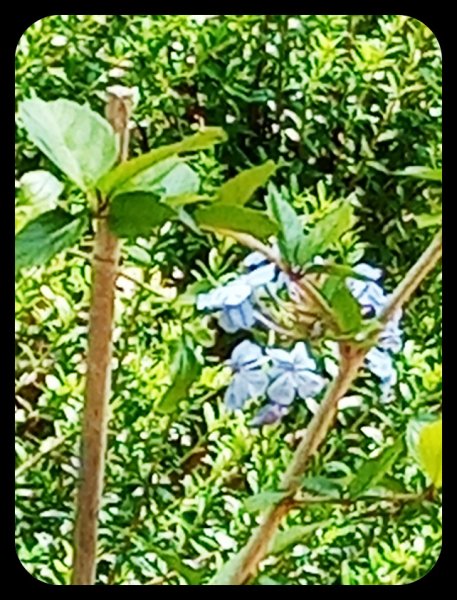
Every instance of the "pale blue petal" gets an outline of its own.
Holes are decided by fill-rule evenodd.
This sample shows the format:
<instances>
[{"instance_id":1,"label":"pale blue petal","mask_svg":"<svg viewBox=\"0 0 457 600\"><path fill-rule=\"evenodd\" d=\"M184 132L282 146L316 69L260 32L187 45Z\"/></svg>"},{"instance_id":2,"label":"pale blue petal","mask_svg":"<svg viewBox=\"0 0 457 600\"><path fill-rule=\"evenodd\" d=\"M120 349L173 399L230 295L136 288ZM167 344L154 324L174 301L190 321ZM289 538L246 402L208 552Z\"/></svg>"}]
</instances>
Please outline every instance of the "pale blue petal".
<instances>
[{"instance_id":1,"label":"pale blue petal","mask_svg":"<svg viewBox=\"0 0 457 600\"><path fill-rule=\"evenodd\" d=\"M249 269L258 267L267 263L268 263L268 260L263 253L256 251L246 256L243 261L243 265Z\"/></svg>"},{"instance_id":2,"label":"pale blue petal","mask_svg":"<svg viewBox=\"0 0 457 600\"><path fill-rule=\"evenodd\" d=\"M233 368L240 368L245 366L251 363L255 365L261 359L263 354L261 349L259 346L248 340L244 340L235 347L232 352L231 357L231 363Z\"/></svg>"},{"instance_id":3,"label":"pale blue petal","mask_svg":"<svg viewBox=\"0 0 457 600\"><path fill-rule=\"evenodd\" d=\"M303 399L310 398L314 397L320 393L326 384L326 380L317 374L307 371L303 373L297 373L295 377L298 395Z\"/></svg>"},{"instance_id":4,"label":"pale blue petal","mask_svg":"<svg viewBox=\"0 0 457 600\"><path fill-rule=\"evenodd\" d=\"M372 267L365 263L360 263L354 267L354 271L361 275L369 278L375 281L379 280L382 276L382 270Z\"/></svg>"},{"instance_id":5,"label":"pale blue petal","mask_svg":"<svg viewBox=\"0 0 457 600\"><path fill-rule=\"evenodd\" d=\"M258 427L275 423L282 419L286 415L288 411L286 407L275 404L266 404L258 413L251 422L251 426Z\"/></svg>"},{"instance_id":6,"label":"pale blue petal","mask_svg":"<svg viewBox=\"0 0 457 600\"><path fill-rule=\"evenodd\" d=\"M295 346L291 353L291 357L294 364L296 370L304 369L313 370L316 368L316 364L314 360L309 356L306 346L303 342L298 342Z\"/></svg>"},{"instance_id":7,"label":"pale blue petal","mask_svg":"<svg viewBox=\"0 0 457 600\"><path fill-rule=\"evenodd\" d=\"M268 375L264 371L258 370L251 370L247 369L243 371L243 375L244 379L247 383L249 391L251 397L256 397L261 396L265 393L269 383Z\"/></svg>"},{"instance_id":8,"label":"pale blue petal","mask_svg":"<svg viewBox=\"0 0 457 600\"><path fill-rule=\"evenodd\" d=\"M294 378L292 372L285 372L276 379L269 387L267 391L267 395L270 400L280 405L287 406L293 402L296 394Z\"/></svg>"},{"instance_id":9,"label":"pale blue petal","mask_svg":"<svg viewBox=\"0 0 457 600\"><path fill-rule=\"evenodd\" d=\"M385 352L377 348L373 348L367 355L366 359L366 363L368 368L371 372L382 380L384 380L392 376L392 371L394 371L393 360L391 356Z\"/></svg>"},{"instance_id":10,"label":"pale blue petal","mask_svg":"<svg viewBox=\"0 0 457 600\"><path fill-rule=\"evenodd\" d=\"M271 348L266 350L267 355L272 359L274 366L278 366L283 364L288 365L286 364L292 365L292 358L290 353L282 349Z\"/></svg>"},{"instance_id":11,"label":"pale blue petal","mask_svg":"<svg viewBox=\"0 0 457 600\"><path fill-rule=\"evenodd\" d=\"M253 288L265 285L274 281L276 275L277 267L273 264L267 264L267 265L258 267L249 273L241 277L240 280Z\"/></svg>"},{"instance_id":12,"label":"pale blue petal","mask_svg":"<svg viewBox=\"0 0 457 600\"><path fill-rule=\"evenodd\" d=\"M254 310L250 300L250 298L238 305L232 306L224 305L219 321L220 326L227 332L232 333L242 329L247 329L251 328L255 321Z\"/></svg>"},{"instance_id":13,"label":"pale blue petal","mask_svg":"<svg viewBox=\"0 0 457 600\"><path fill-rule=\"evenodd\" d=\"M242 376L243 375L235 374L232 380L225 393L224 400L226 405L229 410L237 410L243 408L246 401L250 396L249 392L248 387Z\"/></svg>"},{"instance_id":14,"label":"pale blue petal","mask_svg":"<svg viewBox=\"0 0 457 600\"><path fill-rule=\"evenodd\" d=\"M207 293L197 295L196 301L197 309L200 310L216 310L222 308L224 302L226 298L226 287L219 287Z\"/></svg>"},{"instance_id":15,"label":"pale blue petal","mask_svg":"<svg viewBox=\"0 0 457 600\"><path fill-rule=\"evenodd\" d=\"M251 295L252 291L250 287L246 284L237 282L233 282L225 287L225 296L223 301L224 307L227 306L231 307L239 305L248 299Z\"/></svg>"}]
</instances>

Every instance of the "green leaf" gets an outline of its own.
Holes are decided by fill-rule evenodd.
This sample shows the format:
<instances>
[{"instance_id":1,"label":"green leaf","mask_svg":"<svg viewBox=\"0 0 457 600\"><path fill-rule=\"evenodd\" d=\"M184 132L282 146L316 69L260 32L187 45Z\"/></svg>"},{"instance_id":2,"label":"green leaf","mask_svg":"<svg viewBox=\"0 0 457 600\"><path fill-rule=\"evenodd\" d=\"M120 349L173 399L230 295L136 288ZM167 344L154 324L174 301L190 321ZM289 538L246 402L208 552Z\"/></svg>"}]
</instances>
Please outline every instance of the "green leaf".
<instances>
[{"instance_id":1,"label":"green leaf","mask_svg":"<svg viewBox=\"0 0 457 600\"><path fill-rule=\"evenodd\" d=\"M322 287L322 292L328 301L334 313L339 328L342 333L348 333L358 330L362 324L362 317L360 304L352 294L346 285L345 280L331 275Z\"/></svg>"},{"instance_id":2,"label":"green leaf","mask_svg":"<svg viewBox=\"0 0 457 600\"><path fill-rule=\"evenodd\" d=\"M267 201L270 213L277 223L279 228L278 239L278 245L282 258L290 265L296 265L296 255L298 250L305 238L303 232L303 228L293 207L286 201L281 196L275 187L271 185L269 187L269 195Z\"/></svg>"},{"instance_id":3,"label":"green leaf","mask_svg":"<svg viewBox=\"0 0 457 600\"><path fill-rule=\"evenodd\" d=\"M91 189L97 180L110 170L117 158L117 145L114 133L108 122L86 105L80 105L72 101L64 99L46 102L38 98L22 101L19 107L18 114L27 131L30 138L42 152L74 182L83 190Z\"/></svg>"},{"instance_id":4,"label":"green leaf","mask_svg":"<svg viewBox=\"0 0 457 600\"><path fill-rule=\"evenodd\" d=\"M332 522L330 519L306 525L295 525L284 531L280 531L276 535L271 546L270 554L279 554L289 547L303 542L318 529L324 527Z\"/></svg>"},{"instance_id":5,"label":"green leaf","mask_svg":"<svg viewBox=\"0 0 457 600\"><path fill-rule=\"evenodd\" d=\"M198 192L200 185L200 179L198 175L190 166L185 163L180 163L173 168L161 182L161 186L165 193L166 197L174 197L186 194L189 195Z\"/></svg>"},{"instance_id":6,"label":"green leaf","mask_svg":"<svg viewBox=\"0 0 457 600\"><path fill-rule=\"evenodd\" d=\"M155 193L159 194L161 190L161 185L166 176L175 169L180 162L180 158L173 156L161 161L142 171L128 180L125 184L116 189L116 194L134 191L139 191Z\"/></svg>"},{"instance_id":7,"label":"green leaf","mask_svg":"<svg viewBox=\"0 0 457 600\"><path fill-rule=\"evenodd\" d=\"M29 222L16 236L15 247L15 263L16 273L23 268L34 266L43 265L57 253L77 242L88 227L88 216L86 212L74 216L59 208L42 214L34 220Z\"/></svg>"},{"instance_id":8,"label":"green leaf","mask_svg":"<svg viewBox=\"0 0 457 600\"><path fill-rule=\"evenodd\" d=\"M138 175L155 164L167 158L178 154L205 149L222 142L226 140L226 134L221 128L215 127L209 127L191 136L184 138L182 141L154 149L147 153L119 165L100 179L98 183L98 187L103 194L110 195L116 188L119 189L128 181L132 178Z\"/></svg>"},{"instance_id":9,"label":"green leaf","mask_svg":"<svg viewBox=\"0 0 457 600\"><path fill-rule=\"evenodd\" d=\"M404 442L402 437L399 437L393 445L383 450L377 458L368 460L358 469L357 473L349 485L349 494L351 498L357 498L367 490L376 486L389 472L404 448Z\"/></svg>"},{"instance_id":10,"label":"green leaf","mask_svg":"<svg viewBox=\"0 0 457 600\"><path fill-rule=\"evenodd\" d=\"M359 273L355 271L352 267L345 265L336 264L336 263L327 262L324 264L313 264L309 266L306 270L307 273L323 273L335 276L337 278L346 278L348 277L365 281L370 281L370 278Z\"/></svg>"},{"instance_id":11,"label":"green leaf","mask_svg":"<svg viewBox=\"0 0 457 600\"><path fill-rule=\"evenodd\" d=\"M409 176L424 180L440 182L442 181L442 169L436 168L437 169L421 166L409 166L404 169L394 172L395 175L404 176Z\"/></svg>"},{"instance_id":12,"label":"green leaf","mask_svg":"<svg viewBox=\"0 0 457 600\"><path fill-rule=\"evenodd\" d=\"M336 209L324 217L315 224L309 234L308 233L300 243L296 254L298 265L302 266L308 263L317 255L326 250L333 244L338 241L345 232L351 227L353 215L353 210L350 204L343 203Z\"/></svg>"},{"instance_id":13,"label":"green leaf","mask_svg":"<svg viewBox=\"0 0 457 600\"><path fill-rule=\"evenodd\" d=\"M280 582L268 576L264 575L263 575L259 577L258 581L258 585L282 585Z\"/></svg>"},{"instance_id":14,"label":"green leaf","mask_svg":"<svg viewBox=\"0 0 457 600\"><path fill-rule=\"evenodd\" d=\"M264 186L276 169L276 164L270 160L263 164L244 171L240 173L222 185L218 192L217 201L228 204L244 205L251 197L258 188Z\"/></svg>"},{"instance_id":15,"label":"green leaf","mask_svg":"<svg viewBox=\"0 0 457 600\"><path fill-rule=\"evenodd\" d=\"M436 416L433 414L429 414L425 413L425 414L416 415L415 417L409 420L406 430L406 441L409 454L420 464L420 457L418 452L419 438L422 428L426 425L436 421Z\"/></svg>"},{"instance_id":16,"label":"green leaf","mask_svg":"<svg viewBox=\"0 0 457 600\"><path fill-rule=\"evenodd\" d=\"M339 497L341 494L342 488L341 484L334 480L326 477L320 476L313 477L306 477L303 481L302 485L305 490L312 492L316 494L320 494L331 497Z\"/></svg>"},{"instance_id":17,"label":"green leaf","mask_svg":"<svg viewBox=\"0 0 457 600\"><path fill-rule=\"evenodd\" d=\"M426 213L413 216L416 222L418 227L421 228L435 227L442 226L442 215L441 210L439 213L427 214Z\"/></svg>"},{"instance_id":18,"label":"green leaf","mask_svg":"<svg viewBox=\"0 0 457 600\"><path fill-rule=\"evenodd\" d=\"M246 511L251 513L260 512L280 502L284 498L285 494L284 492L272 491L264 491L247 498L244 504L244 508Z\"/></svg>"},{"instance_id":19,"label":"green leaf","mask_svg":"<svg viewBox=\"0 0 457 600\"><path fill-rule=\"evenodd\" d=\"M194 350L188 345L185 337L179 342L174 344L173 351L173 357L171 367L171 373L172 383L159 403L157 408L158 412L167 414L175 411L180 401L187 397L190 387L198 376L201 370L201 366L197 361Z\"/></svg>"},{"instance_id":20,"label":"green leaf","mask_svg":"<svg viewBox=\"0 0 457 600\"><path fill-rule=\"evenodd\" d=\"M168 220L176 216L174 211L165 205L160 203L158 197L152 193L137 191L139 192L127 192L115 196L111 202L108 220L110 228L117 236L131 239L138 237L146 237L150 236L154 229L161 226Z\"/></svg>"},{"instance_id":21,"label":"green leaf","mask_svg":"<svg viewBox=\"0 0 457 600\"><path fill-rule=\"evenodd\" d=\"M431 423L424 424L420 432L419 436L417 452L419 458L419 462L424 472L428 477L436 488L442 487L442 418Z\"/></svg>"},{"instance_id":22,"label":"green leaf","mask_svg":"<svg viewBox=\"0 0 457 600\"><path fill-rule=\"evenodd\" d=\"M263 212L243 207L219 203L208 207L200 208L195 211L193 215L197 224L203 228L217 232L224 231L231 231L250 234L259 239L266 239L277 231L277 225Z\"/></svg>"},{"instance_id":23,"label":"green leaf","mask_svg":"<svg viewBox=\"0 0 457 600\"><path fill-rule=\"evenodd\" d=\"M153 550L160 558L166 562L169 568L175 571L185 579L189 585L198 585L205 573L205 568L194 569L186 565L177 554L171 551L161 549L154 547Z\"/></svg>"}]
</instances>

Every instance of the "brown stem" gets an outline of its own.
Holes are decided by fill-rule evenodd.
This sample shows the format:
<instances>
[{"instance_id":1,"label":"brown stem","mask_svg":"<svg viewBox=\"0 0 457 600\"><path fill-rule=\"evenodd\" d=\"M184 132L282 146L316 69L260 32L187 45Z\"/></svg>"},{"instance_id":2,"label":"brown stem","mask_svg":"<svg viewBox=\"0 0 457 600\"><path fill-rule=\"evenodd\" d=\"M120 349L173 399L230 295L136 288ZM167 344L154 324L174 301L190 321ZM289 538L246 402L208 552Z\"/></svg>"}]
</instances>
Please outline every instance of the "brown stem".
<instances>
[{"instance_id":1,"label":"brown stem","mask_svg":"<svg viewBox=\"0 0 457 600\"><path fill-rule=\"evenodd\" d=\"M89 321L86 386L82 433L80 479L77 497L72 585L91 585L95 584L98 524L98 516L102 494L107 436L108 405L111 388L112 338L115 291L115 284L118 273L120 249L119 240L109 229L106 217L107 208L105 200L105 206L97 219L92 266L92 290ZM131 107L131 96L126 88L121 88L123 93L117 88L109 92L107 107L107 116L114 130L118 134L120 151L119 156L120 161L127 160L128 144L128 123Z\"/></svg>"},{"instance_id":2,"label":"brown stem","mask_svg":"<svg viewBox=\"0 0 457 600\"><path fill-rule=\"evenodd\" d=\"M260 563L267 554L278 526L284 516L296 505L293 496L297 491L309 461L321 443L327 436L335 420L338 402L348 390L370 348L359 348L350 344L340 344L341 360L338 374L328 389L324 398L312 419L301 442L296 450L291 462L282 479L281 487L286 493L285 498L266 512L262 521L238 556L237 569L232 571L225 578L216 578L219 585L243 585L256 574ZM440 231L436 236L428 248L410 270L394 292L381 317L384 323L405 303L427 275L437 264L441 256L442 235Z\"/></svg>"}]
</instances>

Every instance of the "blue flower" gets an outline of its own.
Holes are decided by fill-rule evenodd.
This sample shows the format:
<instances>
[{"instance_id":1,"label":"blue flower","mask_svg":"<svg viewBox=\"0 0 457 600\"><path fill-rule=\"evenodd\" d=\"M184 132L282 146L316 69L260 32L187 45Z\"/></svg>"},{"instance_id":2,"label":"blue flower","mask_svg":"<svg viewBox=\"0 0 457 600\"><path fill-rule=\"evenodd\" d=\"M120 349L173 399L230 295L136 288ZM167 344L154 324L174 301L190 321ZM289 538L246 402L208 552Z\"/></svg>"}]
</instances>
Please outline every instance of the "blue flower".
<instances>
[{"instance_id":1,"label":"blue flower","mask_svg":"<svg viewBox=\"0 0 457 600\"><path fill-rule=\"evenodd\" d=\"M230 333L236 332L240 329L247 329L251 328L255 321L254 310L252 302L252 288L248 284L237 281L235 281L223 286L219 287L205 294L201 294L197 296L197 309L202 310L220 310L219 325L226 331Z\"/></svg>"},{"instance_id":2,"label":"blue flower","mask_svg":"<svg viewBox=\"0 0 457 600\"><path fill-rule=\"evenodd\" d=\"M241 409L247 400L264 394L268 385L268 376L262 369L265 359L261 348L257 345L247 340L243 340L233 351L229 363L234 374L232 380L225 393L225 402L227 407L231 410Z\"/></svg>"},{"instance_id":3,"label":"blue flower","mask_svg":"<svg viewBox=\"0 0 457 600\"><path fill-rule=\"evenodd\" d=\"M278 404L270 403L265 405L251 421L251 427L260 427L264 425L268 425L273 424L281 420L288 412L288 408Z\"/></svg>"},{"instance_id":4,"label":"blue flower","mask_svg":"<svg viewBox=\"0 0 457 600\"><path fill-rule=\"evenodd\" d=\"M303 399L317 395L325 385L325 380L314 372L316 368L316 363L308 354L304 342L300 342L295 345L294 349L290 352L280 349L275 349L267 350L267 354L271 359L272 363L272 367L269 374L272 382L268 388L267 393L268 398L274 403L283 406L291 405L297 393Z\"/></svg>"},{"instance_id":5,"label":"blue flower","mask_svg":"<svg viewBox=\"0 0 457 600\"><path fill-rule=\"evenodd\" d=\"M380 379L382 395L382 400L387 400L392 387L396 382L396 373L391 353L398 353L402 347L402 333L399 325L402 313L399 309L385 327L379 338L377 347L370 350L366 358L366 365L370 371ZM381 280L382 271L365 264L360 264L353 269L371 280L365 281L354 279L348 279L348 286L365 311L371 311L374 316L379 316L387 301L388 297L377 281Z\"/></svg>"}]
</instances>

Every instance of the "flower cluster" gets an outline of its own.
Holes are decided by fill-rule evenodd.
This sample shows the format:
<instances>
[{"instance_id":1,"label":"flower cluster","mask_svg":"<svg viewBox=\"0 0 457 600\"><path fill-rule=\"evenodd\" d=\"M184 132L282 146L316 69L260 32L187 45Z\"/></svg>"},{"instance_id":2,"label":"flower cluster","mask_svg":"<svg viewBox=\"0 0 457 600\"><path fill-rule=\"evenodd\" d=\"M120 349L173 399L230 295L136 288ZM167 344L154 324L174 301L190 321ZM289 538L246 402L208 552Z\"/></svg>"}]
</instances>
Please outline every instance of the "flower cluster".
<instances>
[{"instance_id":1,"label":"flower cluster","mask_svg":"<svg viewBox=\"0 0 457 600\"><path fill-rule=\"evenodd\" d=\"M381 380L382 400L388 400L391 388L396 382L396 373L392 354L399 352L402 346L402 334L399 325L402 314L400 309L387 324L380 336L377 347L370 350L366 358L366 367ZM353 269L358 273L368 278L368 282L357 279L348 279L348 287L361 306L363 315L367 317L379 316L387 302L388 297L378 282L382 276L382 271L365 264L359 264Z\"/></svg>"},{"instance_id":2,"label":"flower cluster","mask_svg":"<svg viewBox=\"0 0 457 600\"><path fill-rule=\"evenodd\" d=\"M303 399L314 397L321 392L325 384L325 379L315 373L316 363L309 355L303 342L297 343L290 353L283 349L269 348L264 351L261 347L245 339L233 350L229 363L233 373L233 378L226 391L225 400L227 407L232 410L242 409L248 399L266 394L268 402L253 420L252 425L257 426L274 423L284 416L297 395Z\"/></svg>"},{"instance_id":3,"label":"flower cluster","mask_svg":"<svg viewBox=\"0 0 457 600\"><path fill-rule=\"evenodd\" d=\"M298 342L290 352L277 348L263 348L245 339L234 349L229 363L234 374L225 396L226 406L231 410L242 409L248 399L266 395L268 402L252 422L257 426L276 422L284 415L297 395L302 399L315 397L322 389L325 381L316 371L315 361L310 357L303 342ZM234 280L197 297L197 309L216 312L221 327L229 333L252 329L257 322L266 323L261 301L266 295L278 301L278 291L285 287L294 301L294 285L286 274L259 252L252 252L243 261L245 272ZM400 328L401 311L398 311L384 329L375 348L369 351L366 358L366 366L380 381L383 401L387 400L397 377L392 356L402 348L402 334ZM360 304L364 318L373 318L379 316L387 301L388 297L379 282L382 275L382 271L365 264L359 264L353 270L364 278L347 278L347 287ZM322 264L322 260L318 257L314 262ZM277 323L270 323L275 328Z\"/></svg>"},{"instance_id":4,"label":"flower cluster","mask_svg":"<svg viewBox=\"0 0 457 600\"><path fill-rule=\"evenodd\" d=\"M227 333L233 333L241 329L247 330L252 328L255 322L262 319L260 311L256 304L259 294L264 293L273 295L287 283L287 278L276 265L270 262L259 252L253 252L247 256L243 262L247 272L236 279L223 286L218 287L205 294L200 294L197 298L197 310L217 311L219 316L218 323Z\"/></svg>"}]
</instances>

